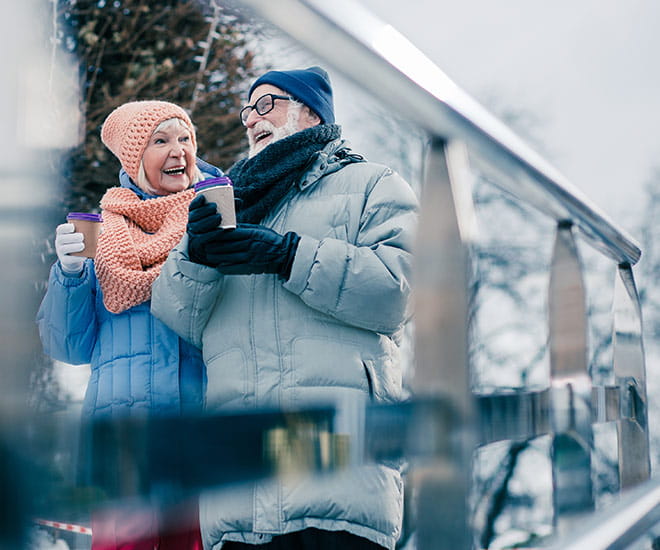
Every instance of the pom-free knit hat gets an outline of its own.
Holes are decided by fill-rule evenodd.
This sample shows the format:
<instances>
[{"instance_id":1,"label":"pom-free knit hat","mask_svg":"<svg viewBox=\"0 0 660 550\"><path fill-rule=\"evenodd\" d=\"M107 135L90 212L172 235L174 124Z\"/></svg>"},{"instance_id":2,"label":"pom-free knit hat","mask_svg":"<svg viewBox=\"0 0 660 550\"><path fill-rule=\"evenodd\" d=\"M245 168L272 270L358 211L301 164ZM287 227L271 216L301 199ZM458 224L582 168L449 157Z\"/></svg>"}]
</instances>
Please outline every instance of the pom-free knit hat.
<instances>
[{"instance_id":1,"label":"pom-free knit hat","mask_svg":"<svg viewBox=\"0 0 660 550\"><path fill-rule=\"evenodd\" d=\"M318 66L314 66L306 69L285 71L269 71L257 79L250 88L248 95L250 97L255 88L262 84L271 84L283 90L307 106L318 115L324 124L333 124L335 120L334 116L333 97L332 89L327 72Z\"/></svg>"},{"instance_id":2,"label":"pom-free knit hat","mask_svg":"<svg viewBox=\"0 0 660 550\"><path fill-rule=\"evenodd\" d=\"M132 180L136 182L140 165L144 151L153 132L160 123L172 118L179 118L185 123L190 132L193 145L196 151L196 136L192 122L187 113L179 106L170 102L151 100L147 101L137 101L125 103L110 113L104 122L101 131L101 140L120 161L122 166Z\"/></svg>"}]
</instances>

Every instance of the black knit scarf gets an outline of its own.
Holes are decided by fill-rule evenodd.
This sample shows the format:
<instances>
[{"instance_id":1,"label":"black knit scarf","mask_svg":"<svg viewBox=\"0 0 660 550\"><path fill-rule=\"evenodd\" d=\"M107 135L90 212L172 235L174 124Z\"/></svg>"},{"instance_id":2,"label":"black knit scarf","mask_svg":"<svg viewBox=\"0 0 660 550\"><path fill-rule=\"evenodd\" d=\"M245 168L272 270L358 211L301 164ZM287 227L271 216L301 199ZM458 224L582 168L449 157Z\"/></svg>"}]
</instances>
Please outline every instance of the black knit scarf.
<instances>
[{"instance_id":1,"label":"black knit scarf","mask_svg":"<svg viewBox=\"0 0 660 550\"><path fill-rule=\"evenodd\" d=\"M342 128L337 125L318 125L295 133L271 144L253 157L240 160L231 167L227 173L234 185L238 222L259 223L293 186L297 184L317 152L323 149L327 143L340 137Z\"/></svg>"}]
</instances>

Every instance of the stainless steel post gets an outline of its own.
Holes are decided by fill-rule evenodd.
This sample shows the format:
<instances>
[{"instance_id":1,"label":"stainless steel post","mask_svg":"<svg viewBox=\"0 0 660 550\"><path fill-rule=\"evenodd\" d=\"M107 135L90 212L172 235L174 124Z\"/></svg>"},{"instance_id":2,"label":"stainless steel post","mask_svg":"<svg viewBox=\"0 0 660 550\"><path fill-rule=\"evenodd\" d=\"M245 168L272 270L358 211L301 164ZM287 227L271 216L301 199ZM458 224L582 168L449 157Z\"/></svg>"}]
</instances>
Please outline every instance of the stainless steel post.
<instances>
[{"instance_id":1,"label":"stainless steel post","mask_svg":"<svg viewBox=\"0 0 660 550\"><path fill-rule=\"evenodd\" d=\"M628 488L648 479L650 475L650 468L645 363L642 333L642 320L640 304L631 266L623 263L618 269L615 285L613 341L614 352L614 371L621 398L622 418L617 422L620 488Z\"/></svg>"},{"instance_id":2,"label":"stainless steel post","mask_svg":"<svg viewBox=\"0 0 660 550\"><path fill-rule=\"evenodd\" d=\"M553 470L555 517L558 529L562 531L572 526L576 517L585 512L593 510L594 502L591 475L591 450L593 443L591 420L591 382L587 368L587 316L585 291L580 261L570 222L559 222L552 259L548 300L549 320L549 339L551 370L551 406L553 438L552 460Z\"/></svg>"},{"instance_id":3,"label":"stainless steel post","mask_svg":"<svg viewBox=\"0 0 660 550\"><path fill-rule=\"evenodd\" d=\"M422 194L422 209L415 253L414 291L415 317L415 370L412 384L415 397L435 399L445 406L440 408L447 412L449 433L427 435L445 443L439 446L440 454L426 464L413 464L413 483L416 490L417 545L419 550L466 549L471 547L470 521L468 513L468 501L472 454L475 444L474 421L475 412L474 399L471 393L467 354L468 322L468 258L464 239L469 238L471 217L471 196L465 195L468 173L467 160L461 145L436 139L431 142Z\"/></svg>"}]
</instances>

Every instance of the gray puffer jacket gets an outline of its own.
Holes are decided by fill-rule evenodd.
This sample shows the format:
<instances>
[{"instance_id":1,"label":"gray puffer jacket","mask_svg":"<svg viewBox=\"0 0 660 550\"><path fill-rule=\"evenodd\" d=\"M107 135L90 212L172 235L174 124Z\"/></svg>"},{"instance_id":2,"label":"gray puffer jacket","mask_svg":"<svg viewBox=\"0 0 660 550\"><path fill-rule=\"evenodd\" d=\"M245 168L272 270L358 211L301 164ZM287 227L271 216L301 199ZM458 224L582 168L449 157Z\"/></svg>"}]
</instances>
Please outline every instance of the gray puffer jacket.
<instances>
[{"instance_id":1,"label":"gray puffer jacket","mask_svg":"<svg viewBox=\"0 0 660 550\"><path fill-rule=\"evenodd\" d=\"M418 205L414 192L402 178L387 167L342 155L347 143L339 139L325 146L300 182L262 223L281 233L296 231L301 237L288 282L273 275L224 276L216 270L190 261L187 254L187 236L172 252L153 288L152 312L184 338L202 348L208 376L206 407L209 411L273 407L293 409L368 397L375 402L394 402L402 396L402 376L397 338L409 316L411 255ZM347 471L330 480L279 480L239 489L210 493L200 500L200 521L206 550L220 548L225 540L265 543L274 535L312 527L329 530L346 530L392 549L400 533L402 514L402 485L398 470L379 465Z\"/></svg>"}]
</instances>

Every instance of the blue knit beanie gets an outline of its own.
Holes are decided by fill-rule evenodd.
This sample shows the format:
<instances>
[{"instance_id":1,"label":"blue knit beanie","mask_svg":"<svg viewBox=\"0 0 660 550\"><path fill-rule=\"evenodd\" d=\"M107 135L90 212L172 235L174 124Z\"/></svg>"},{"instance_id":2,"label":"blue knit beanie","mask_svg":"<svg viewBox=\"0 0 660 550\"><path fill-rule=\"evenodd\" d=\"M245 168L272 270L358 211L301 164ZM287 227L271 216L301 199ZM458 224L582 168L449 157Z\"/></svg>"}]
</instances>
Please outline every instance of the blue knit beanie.
<instances>
[{"instance_id":1,"label":"blue knit beanie","mask_svg":"<svg viewBox=\"0 0 660 550\"><path fill-rule=\"evenodd\" d=\"M251 97L253 90L261 84L270 84L276 86L307 106L320 117L322 124L333 124L335 120L334 114L332 88L327 72L318 66L314 66L306 69L285 71L269 71L257 79L252 85L247 97Z\"/></svg>"}]
</instances>

